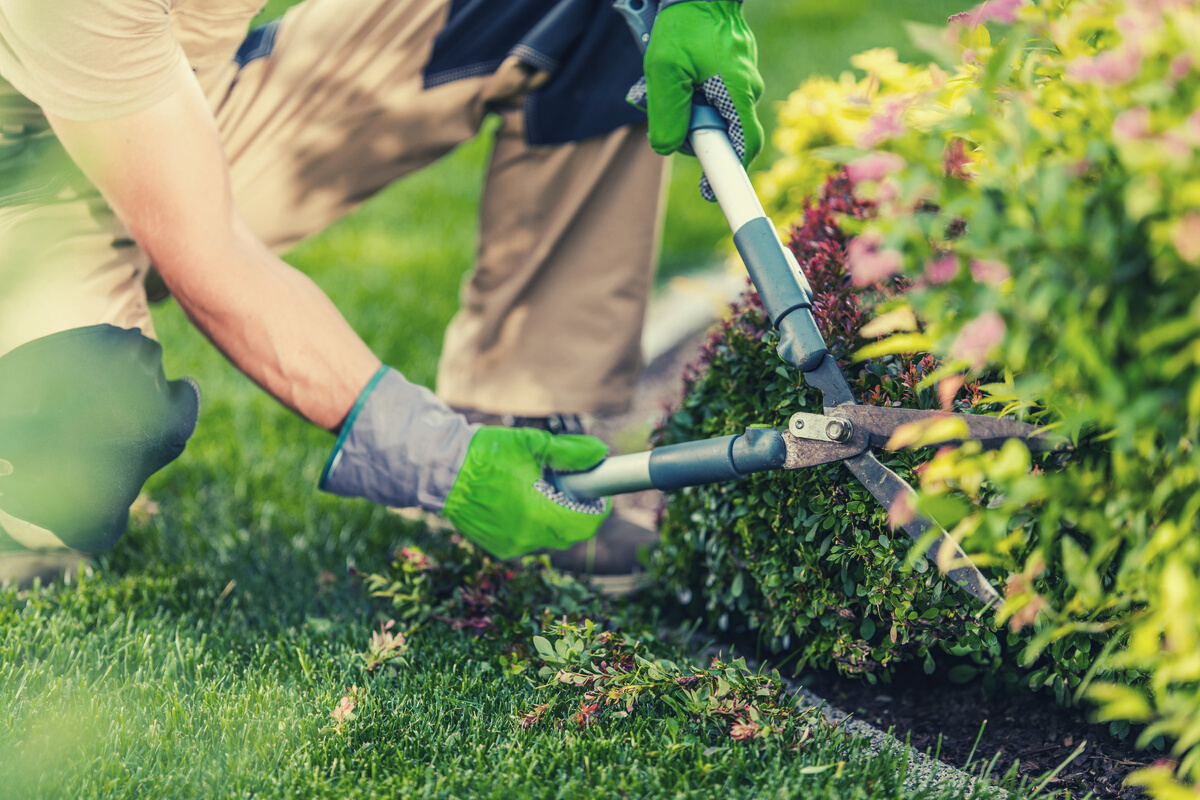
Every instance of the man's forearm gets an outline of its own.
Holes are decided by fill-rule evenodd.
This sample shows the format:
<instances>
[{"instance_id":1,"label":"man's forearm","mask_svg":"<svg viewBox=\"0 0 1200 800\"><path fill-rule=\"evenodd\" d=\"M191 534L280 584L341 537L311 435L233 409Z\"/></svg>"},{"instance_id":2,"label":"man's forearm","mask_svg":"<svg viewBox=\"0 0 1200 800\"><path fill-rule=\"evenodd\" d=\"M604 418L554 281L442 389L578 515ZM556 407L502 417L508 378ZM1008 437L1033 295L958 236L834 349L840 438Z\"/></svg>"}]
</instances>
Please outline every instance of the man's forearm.
<instances>
[{"instance_id":1,"label":"man's forearm","mask_svg":"<svg viewBox=\"0 0 1200 800\"><path fill-rule=\"evenodd\" d=\"M239 216L232 202L227 167L217 131L202 93L190 73L182 76L178 90L154 106L128 116L93 122L75 122L46 114L64 146L101 192L157 268L188 316L239 368L279 400L313 422L331 430L339 426L380 364L324 294L306 277L271 254Z\"/></svg>"},{"instance_id":2,"label":"man's forearm","mask_svg":"<svg viewBox=\"0 0 1200 800\"><path fill-rule=\"evenodd\" d=\"M282 403L314 423L330 430L339 427L364 387L380 366L380 362L354 332L333 304L310 279L269 252L239 218L229 245L209 254L202 279L165 278L175 297L192 322L243 372Z\"/></svg>"}]
</instances>

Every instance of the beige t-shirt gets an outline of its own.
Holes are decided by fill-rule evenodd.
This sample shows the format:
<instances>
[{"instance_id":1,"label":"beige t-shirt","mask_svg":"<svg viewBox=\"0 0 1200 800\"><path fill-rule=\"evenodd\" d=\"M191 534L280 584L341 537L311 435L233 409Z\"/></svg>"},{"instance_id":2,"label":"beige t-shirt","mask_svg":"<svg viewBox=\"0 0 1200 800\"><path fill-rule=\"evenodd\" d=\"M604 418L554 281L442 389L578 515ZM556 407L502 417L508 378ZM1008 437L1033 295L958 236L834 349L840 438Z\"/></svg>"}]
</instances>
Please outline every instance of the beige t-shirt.
<instances>
[{"instance_id":1,"label":"beige t-shirt","mask_svg":"<svg viewBox=\"0 0 1200 800\"><path fill-rule=\"evenodd\" d=\"M187 69L200 69L232 58L264 0L0 0L0 124L34 124L45 119L37 107L71 120L88 121L112 118L145 109L170 94L187 76Z\"/></svg>"}]
</instances>

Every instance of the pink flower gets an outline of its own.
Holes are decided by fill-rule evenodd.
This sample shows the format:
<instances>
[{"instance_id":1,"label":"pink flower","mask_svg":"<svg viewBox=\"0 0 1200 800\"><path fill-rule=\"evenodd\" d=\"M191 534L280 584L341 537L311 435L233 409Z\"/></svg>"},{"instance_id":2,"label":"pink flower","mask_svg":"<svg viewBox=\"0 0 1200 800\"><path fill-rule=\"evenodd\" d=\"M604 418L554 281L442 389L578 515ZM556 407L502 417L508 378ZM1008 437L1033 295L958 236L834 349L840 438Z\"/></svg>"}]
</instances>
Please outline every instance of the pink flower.
<instances>
[{"instance_id":1,"label":"pink flower","mask_svg":"<svg viewBox=\"0 0 1200 800\"><path fill-rule=\"evenodd\" d=\"M1162 13L1165 9L1150 8L1151 3L1142 2L1130 4L1133 8L1125 13L1119 14L1114 21L1116 30L1120 32L1124 41L1145 41L1148 36L1162 29L1164 22Z\"/></svg>"},{"instance_id":2,"label":"pink flower","mask_svg":"<svg viewBox=\"0 0 1200 800\"><path fill-rule=\"evenodd\" d=\"M752 740L758 736L760 732L759 726L751 720L744 720L733 724L730 733L732 739L740 741Z\"/></svg>"},{"instance_id":3,"label":"pink flower","mask_svg":"<svg viewBox=\"0 0 1200 800\"><path fill-rule=\"evenodd\" d=\"M344 695L330 715L338 725L340 725L355 718L353 711L356 706L356 701L351 692Z\"/></svg>"},{"instance_id":4,"label":"pink flower","mask_svg":"<svg viewBox=\"0 0 1200 800\"><path fill-rule=\"evenodd\" d=\"M943 156L943 168L947 177L963 180L970 179L970 168L974 165L966 150L965 142L960 139L954 139L945 149Z\"/></svg>"},{"instance_id":5,"label":"pink flower","mask_svg":"<svg viewBox=\"0 0 1200 800\"><path fill-rule=\"evenodd\" d=\"M1162 147L1165 154L1170 158L1178 161L1182 161L1191 157L1192 149L1184 135L1175 131L1167 131L1158 138L1158 142Z\"/></svg>"},{"instance_id":6,"label":"pink flower","mask_svg":"<svg viewBox=\"0 0 1200 800\"><path fill-rule=\"evenodd\" d=\"M877 182L889 175L903 168L906 163L902 157L893 153L881 152L877 151L850 162L846 167L846 172L852 182L859 183L868 181Z\"/></svg>"},{"instance_id":7,"label":"pink flower","mask_svg":"<svg viewBox=\"0 0 1200 800\"><path fill-rule=\"evenodd\" d=\"M957 274L959 266L957 257L952 253L946 253L941 258L927 263L925 267L925 275L932 284L942 284L954 278Z\"/></svg>"},{"instance_id":8,"label":"pink flower","mask_svg":"<svg viewBox=\"0 0 1200 800\"><path fill-rule=\"evenodd\" d=\"M855 286L862 287L877 283L899 272L902 266L902 255L895 250L882 248L882 238L879 234L867 233L857 237L850 242L847 249L847 266Z\"/></svg>"},{"instance_id":9,"label":"pink flower","mask_svg":"<svg viewBox=\"0 0 1200 800\"><path fill-rule=\"evenodd\" d=\"M1191 71L1193 64L1193 59L1190 53L1183 53L1174 57L1170 63L1169 68L1169 74L1172 81L1177 82L1184 79Z\"/></svg>"},{"instance_id":10,"label":"pink flower","mask_svg":"<svg viewBox=\"0 0 1200 800\"><path fill-rule=\"evenodd\" d=\"M400 560L407 566L409 566L418 571L426 570L436 566L431 559L418 548L412 547L403 547L397 554Z\"/></svg>"},{"instance_id":11,"label":"pink flower","mask_svg":"<svg viewBox=\"0 0 1200 800\"><path fill-rule=\"evenodd\" d=\"M1132 43L1125 43L1115 49L1101 53L1093 57L1081 57L1072 61L1067 70L1067 77L1074 80L1109 87L1122 85L1134 79L1140 70L1143 56L1140 48Z\"/></svg>"},{"instance_id":12,"label":"pink flower","mask_svg":"<svg viewBox=\"0 0 1200 800\"><path fill-rule=\"evenodd\" d=\"M1200 261L1200 212L1193 211L1185 215L1176 226L1172 239L1174 247L1184 261L1194 264Z\"/></svg>"},{"instance_id":13,"label":"pink flower","mask_svg":"<svg viewBox=\"0 0 1200 800\"><path fill-rule=\"evenodd\" d=\"M1113 136L1116 141L1125 143L1144 139L1150 136L1151 118L1150 109L1144 106L1140 106L1120 113L1113 122L1112 130Z\"/></svg>"},{"instance_id":14,"label":"pink flower","mask_svg":"<svg viewBox=\"0 0 1200 800\"><path fill-rule=\"evenodd\" d=\"M972 259L970 266L971 272L977 282L995 286L1001 284L1011 276L1008 266L1002 262L993 260Z\"/></svg>"},{"instance_id":15,"label":"pink flower","mask_svg":"<svg viewBox=\"0 0 1200 800\"><path fill-rule=\"evenodd\" d=\"M994 21L1006 24L1016 23L1019 9L1025 4L1024 0L986 0L970 11L958 13L949 17L948 22L953 23L964 23L970 27L974 27L985 22Z\"/></svg>"},{"instance_id":16,"label":"pink flower","mask_svg":"<svg viewBox=\"0 0 1200 800\"><path fill-rule=\"evenodd\" d=\"M962 387L965 381L965 376L961 374L955 374L947 377L938 382L937 389L940 405L944 411L952 411L954 406L954 401L959 391Z\"/></svg>"},{"instance_id":17,"label":"pink flower","mask_svg":"<svg viewBox=\"0 0 1200 800\"><path fill-rule=\"evenodd\" d=\"M916 514L911 494L898 494L893 500L888 511L888 523L891 528L897 529L911 522L915 518Z\"/></svg>"},{"instance_id":18,"label":"pink flower","mask_svg":"<svg viewBox=\"0 0 1200 800\"><path fill-rule=\"evenodd\" d=\"M860 135L857 141L858 146L867 149L874 148L884 141L904 133L906 128L903 122L903 116L909 101L901 99L888 102L878 111L869 118L867 130Z\"/></svg>"},{"instance_id":19,"label":"pink flower","mask_svg":"<svg viewBox=\"0 0 1200 800\"><path fill-rule=\"evenodd\" d=\"M1002 342L1006 332L1006 326L1004 320L997 312L990 310L984 312L963 326L951 347L950 353L953 358L966 361L977 371L986 364L989 354Z\"/></svg>"}]
</instances>

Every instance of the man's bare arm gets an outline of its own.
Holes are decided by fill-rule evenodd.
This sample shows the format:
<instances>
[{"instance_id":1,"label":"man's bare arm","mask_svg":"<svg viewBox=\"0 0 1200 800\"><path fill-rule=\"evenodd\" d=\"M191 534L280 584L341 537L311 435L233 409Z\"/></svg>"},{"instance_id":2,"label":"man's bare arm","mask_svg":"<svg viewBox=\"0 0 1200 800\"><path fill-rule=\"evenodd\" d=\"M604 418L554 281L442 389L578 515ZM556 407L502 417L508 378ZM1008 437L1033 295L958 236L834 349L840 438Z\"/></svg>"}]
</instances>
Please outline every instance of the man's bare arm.
<instances>
[{"instance_id":1,"label":"man's bare arm","mask_svg":"<svg viewBox=\"0 0 1200 800\"><path fill-rule=\"evenodd\" d=\"M47 115L55 132L78 165L96 185L137 242L146 251L186 314L238 368L286 406L328 430L339 426L380 363L314 282L270 253L240 217L232 201L228 168L214 121L197 84L188 79L170 97L143 111L111 120L81 123Z\"/></svg>"}]
</instances>

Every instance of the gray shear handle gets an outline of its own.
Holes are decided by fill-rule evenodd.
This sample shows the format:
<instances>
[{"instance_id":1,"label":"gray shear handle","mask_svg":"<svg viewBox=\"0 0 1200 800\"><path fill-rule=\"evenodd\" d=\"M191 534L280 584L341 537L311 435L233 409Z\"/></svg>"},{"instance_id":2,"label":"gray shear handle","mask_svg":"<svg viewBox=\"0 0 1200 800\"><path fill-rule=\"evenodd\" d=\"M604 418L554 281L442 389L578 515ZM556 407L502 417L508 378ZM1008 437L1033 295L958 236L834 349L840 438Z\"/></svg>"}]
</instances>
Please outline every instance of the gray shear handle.
<instances>
[{"instance_id":1,"label":"gray shear handle","mask_svg":"<svg viewBox=\"0 0 1200 800\"><path fill-rule=\"evenodd\" d=\"M701 163L714 193L734 235L734 241L773 324L780 334L778 353L786 361L805 373L817 368L828 350L813 318L811 309L812 291L792 252L784 246L760 202L739 157L729 139L726 123L718 112L698 97L693 105L688 137L691 149ZM649 42L659 4L656 0L616 0L613 6L628 25L640 49L644 52Z\"/></svg>"},{"instance_id":2,"label":"gray shear handle","mask_svg":"<svg viewBox=\"0 0 1200 800\"><path fill-rule=\"evenodd\" d=\"M668 490L733 480L758 472L781 468L787 457L787 448L781 433L771 428L748 428L744 434L665 446L646 452L609 458L590 471L577 473L561 473L556 476L559 488L575 499L582 500L651 489Z\"/></svg>"},{"instance_id":3,"label":"gray shear handle","mask_svg":"<svg viewBox=\"0 0 1200 800\"><path fill-rule=\"evenodd\" d=\"M767 216L740 159L730 142L724 122L715 110L708 106L693 105L689 136L690 143L703 168L733 234L734 242L774 326L781 333L777 352L783 359L805 373L818 368L828 350L812 316L812 291L793 253L782 242L773 224Z\"/></svg>"}]
</instances>

